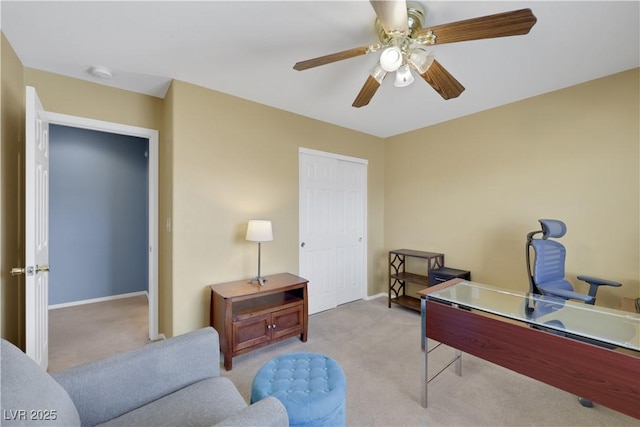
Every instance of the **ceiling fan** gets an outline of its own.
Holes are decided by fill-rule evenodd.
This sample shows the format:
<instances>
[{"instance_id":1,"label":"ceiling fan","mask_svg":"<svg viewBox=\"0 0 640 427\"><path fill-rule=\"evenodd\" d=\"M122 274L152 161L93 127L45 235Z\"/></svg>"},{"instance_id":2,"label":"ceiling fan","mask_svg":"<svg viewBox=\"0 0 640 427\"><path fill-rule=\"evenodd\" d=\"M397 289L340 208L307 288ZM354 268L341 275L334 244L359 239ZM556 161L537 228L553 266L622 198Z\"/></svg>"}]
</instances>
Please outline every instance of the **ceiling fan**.
<instances>
[{"instance_id":1,"label":"ceiling fan","mask_svg":"<svg viewBox=\"0 0 640 427\"><path fill-rule=\"evenodd\" d=\"M446 100L458 97L465 89L434 57L434 53L423 48L423 46L527 34L537 21L530 8L484 16L430 27L423 27L425 12L419 3L403 0L369 0L377 16L375 26L379 39L379 43L359 47L295 63L293 68L299 71L382 50L379 61L371 71L366 81L352 105L357 108L368 105L387 74L395 72L395 86L401 87L410 85L414 80L411 70L414 70Z\"/></svg>"}]
</instances>

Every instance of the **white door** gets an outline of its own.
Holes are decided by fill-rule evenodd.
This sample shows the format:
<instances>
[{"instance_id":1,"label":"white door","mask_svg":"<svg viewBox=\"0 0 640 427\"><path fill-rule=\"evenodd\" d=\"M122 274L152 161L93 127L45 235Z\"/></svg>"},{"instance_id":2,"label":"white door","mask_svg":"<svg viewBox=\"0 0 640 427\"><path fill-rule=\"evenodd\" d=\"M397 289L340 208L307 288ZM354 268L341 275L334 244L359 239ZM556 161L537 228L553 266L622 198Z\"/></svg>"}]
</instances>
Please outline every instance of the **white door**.
<instances>
[{"instance_id":1,"label":"white door","mask_svg":"<svg viewBox=\"0 0 640 427\"><path fill-rule=\"evenodd\" d=\"M300 275L309 280L309 314L317 313L363 297L366 285L365 264L366 163L358 159L352 161L340 156L300 149L299 158L300 199L299 216L300 237L299 260Z\"/></svg>"},{"instance_id":2,"label":"white door","mask_svg":"<svg viewBox=\"0 0 640 427\"><path fill-rule=\"evenodd\" d=\"M366 165L347 161L337 160L337 185L334 192L335 211L337 215L334 226L336 230L335 242L336 254L338 261L336 265L338 269L336 276L336 296L338 305L361 299L365 293L364 273L365 269L364 244L364 220L366 216L364 192L366 185Z\"/></svg>"},{"instance_id":3,"label":"white door","mask_svg":"<svg viewBox=\"0 0 640 427\"><path fill-rule=\"evenodd\" d=\"M46 371L48 364L48 283L49 255L48 238L49 234L48 223L49 193L49 156L48 123L45 112L34 88L26 87L26 101L25 160L25 313L26 341L26 354L33 359Z\"/></svg>"}]
</instances>

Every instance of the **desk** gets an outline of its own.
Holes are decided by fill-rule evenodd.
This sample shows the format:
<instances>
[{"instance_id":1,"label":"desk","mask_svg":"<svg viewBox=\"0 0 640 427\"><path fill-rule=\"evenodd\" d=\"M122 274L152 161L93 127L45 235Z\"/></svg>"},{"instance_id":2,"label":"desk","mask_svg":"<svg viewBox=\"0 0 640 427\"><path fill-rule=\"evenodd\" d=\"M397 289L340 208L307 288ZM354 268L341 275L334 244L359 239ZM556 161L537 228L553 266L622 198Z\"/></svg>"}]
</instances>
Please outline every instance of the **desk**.
<instances>
[{"instance_id":1,"label":"desk","mask_svg":"<svg viewBox=\"0 0 640 427\"><path fill-rule=\"evenodd\" d=\"M419 292L425 299L425 333L426 337L525 375L628 415L640 419L640 314L627 312L537 295L516 292L458 279L452 280ZM422 378L422 405L427 408L427 375L428 354L425 350Z\"/></svg>"}]
</instances>

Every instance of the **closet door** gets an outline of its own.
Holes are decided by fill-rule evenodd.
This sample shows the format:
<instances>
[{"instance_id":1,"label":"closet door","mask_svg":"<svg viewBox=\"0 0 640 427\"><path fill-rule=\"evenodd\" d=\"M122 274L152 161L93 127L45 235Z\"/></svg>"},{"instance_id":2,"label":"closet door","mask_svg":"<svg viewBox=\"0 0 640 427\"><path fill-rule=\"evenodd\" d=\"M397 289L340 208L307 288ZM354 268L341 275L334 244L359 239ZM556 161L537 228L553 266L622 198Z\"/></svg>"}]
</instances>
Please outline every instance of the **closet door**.
<instances>
[{"instance_id":1,"label":"closet door","mask_svg":"<svg viewBox=\"0 0 640 427\"><path fill-rule=\"evenodd\" d=\"M301 149L299 156L300 202L299 213L299 234L300 238L299 257L300 275L309 280L308 290L309 296L309 314L315 313L333 308L340 304L360 299L365 295L366 283L365 276L366 238L365 234L366 214L366 161L320 152Z\"/></svg>"}]
</instances>

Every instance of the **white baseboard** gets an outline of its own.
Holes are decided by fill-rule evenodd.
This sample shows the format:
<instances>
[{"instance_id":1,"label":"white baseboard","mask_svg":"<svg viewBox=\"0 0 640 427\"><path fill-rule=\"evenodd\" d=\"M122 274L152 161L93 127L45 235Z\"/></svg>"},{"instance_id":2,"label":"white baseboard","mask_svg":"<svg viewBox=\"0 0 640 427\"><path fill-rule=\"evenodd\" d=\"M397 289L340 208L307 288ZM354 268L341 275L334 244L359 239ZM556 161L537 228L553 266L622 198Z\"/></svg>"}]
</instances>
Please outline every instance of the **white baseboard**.
<instances>
[{"instance_id":1,"label":"white baseboard","mask_svg":"<svg viewBox=\"0 0 640 427\"><path fill-rule=\"evenodd\" d=\"M155 339L150 339L150 342L156 342L166 340L166 336L164 334L160 333Z\"/></svg>"},{"instance_id":2,"label":"white baseboard","mask_svg":"<svg viewBox=\"0 0 640 427\"><path fill-rule=\"evenodd\" d=\"M380 293L371 296L367 296L363 299L366 300L371 300L384 297L388 297L388 294L386 293Z\"/></svg>"},{"instance_id":3,"label":"white baseboard","mask_svg":"<svg viewBox=\"0 0 640 427\"><path fill-rule=\"evenodd\" d=\"M66 303L50 305L48 307L49 310L62 308L94 303L132 297L137 296L144 295L148 297L148 291L138 291L136 292L116 295L98 298L77 301Z\"/></svg>"}]
</instances>

